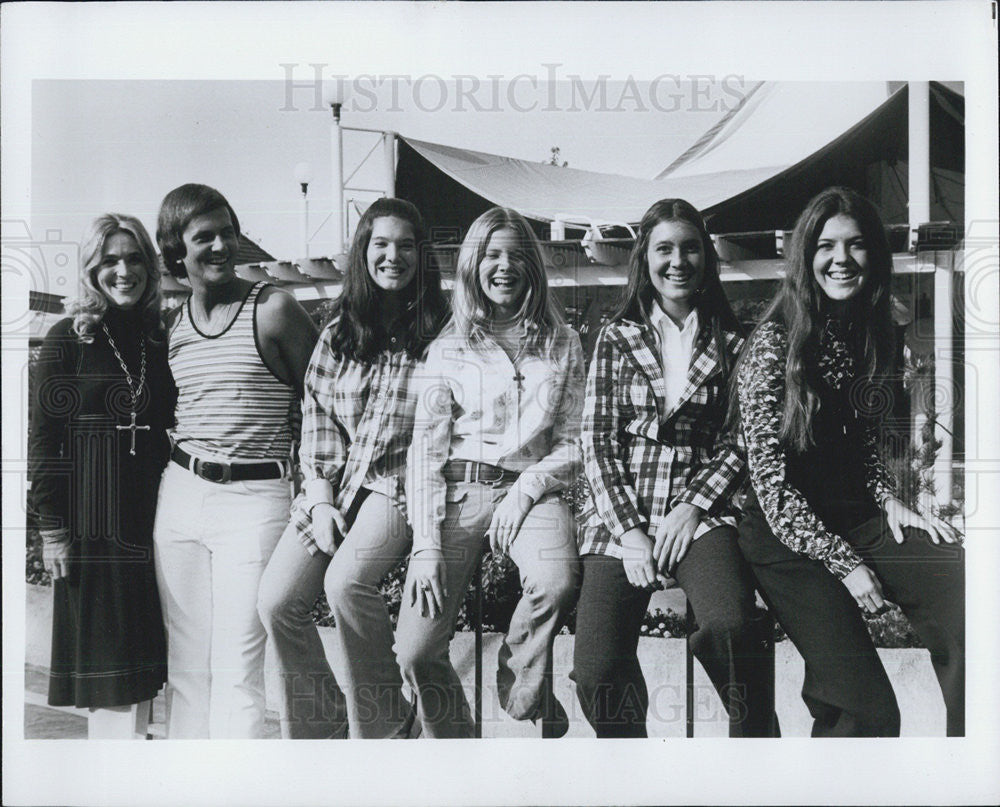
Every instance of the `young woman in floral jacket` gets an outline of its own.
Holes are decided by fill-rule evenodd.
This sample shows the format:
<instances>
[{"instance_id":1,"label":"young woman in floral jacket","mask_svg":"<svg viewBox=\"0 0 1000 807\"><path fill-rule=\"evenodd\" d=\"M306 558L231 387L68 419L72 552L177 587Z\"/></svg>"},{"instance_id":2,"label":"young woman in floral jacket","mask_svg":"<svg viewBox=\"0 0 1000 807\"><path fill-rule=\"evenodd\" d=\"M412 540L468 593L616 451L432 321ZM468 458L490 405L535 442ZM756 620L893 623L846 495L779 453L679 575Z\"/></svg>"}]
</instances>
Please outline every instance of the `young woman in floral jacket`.
<instances>
[{"instance_id":1,"label":"young woman in floral jacket","mask_svg":"<svg viewBox=\"0 0 1000 807\"><path fill-rule=\"evenodd\" d=\"M805 660L806 669L802 695L814 719L813 736L897 736L901 722L894 694L862 618L862 611L881 613L889 600L899 604L928 648L946 703L948 736L964 734L964 561L954 530L936 518L920 516L899 502L878 451L879 415L891 407L891 396L882 388L894 354L890 304L892 258L879 214L871 203L846 188L830 188L812 199L796 224L781 289L750 339L738 366L735 393L747 455L752 490L739 528L740 546L752 566L770 608Z\"/></svg>"}]
</instances>

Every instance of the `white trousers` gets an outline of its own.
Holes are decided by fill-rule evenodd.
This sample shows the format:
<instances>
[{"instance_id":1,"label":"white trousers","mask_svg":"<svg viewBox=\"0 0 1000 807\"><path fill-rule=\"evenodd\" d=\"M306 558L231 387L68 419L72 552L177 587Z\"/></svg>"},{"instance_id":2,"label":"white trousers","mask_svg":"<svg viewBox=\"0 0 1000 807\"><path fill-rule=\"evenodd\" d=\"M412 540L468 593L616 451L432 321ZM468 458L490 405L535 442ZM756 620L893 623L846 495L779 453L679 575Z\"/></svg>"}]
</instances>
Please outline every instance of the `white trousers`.
<instances>
[{"instance_id":1,"label":"white trousers","mask_svg":"<svg viewBox=\"0 0 1000 807\"><path fill-rule=\"evenodd\" d=\"M286 479L221 483L208 482L172 462L166 467L161 484L154 531L155 563L168 644L167 738L257 738L263 735L265 702L264 659L266 636L256 608L260 577L289 519L290 487Z\"/></svg>"},{"instance_id":2,"label":"white trousers","mask_svg":"<svg viewBox=\"0 0 1000 807\"><path fill-rule=\"evenodd\" d=\"M151 701L147 700L134 704L116 707L92 709L88 716L88 739L146 739L148 730Z\"/></svg>"}]
</instances>

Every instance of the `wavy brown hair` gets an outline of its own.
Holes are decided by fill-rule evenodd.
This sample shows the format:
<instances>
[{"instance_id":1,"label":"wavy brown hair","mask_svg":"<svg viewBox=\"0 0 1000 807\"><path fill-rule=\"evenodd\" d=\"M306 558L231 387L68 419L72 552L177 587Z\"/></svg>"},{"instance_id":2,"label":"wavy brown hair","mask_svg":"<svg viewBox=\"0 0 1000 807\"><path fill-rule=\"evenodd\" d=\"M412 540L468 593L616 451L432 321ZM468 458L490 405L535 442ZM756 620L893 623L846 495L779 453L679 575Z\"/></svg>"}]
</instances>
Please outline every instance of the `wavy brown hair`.
<instances>
[{"instance_id":1,"label":"wavy brown hair","mask_svg":"<svg viewBox=\"0 0 1000 807\"><path fill-rule=\"evenodd\" d=\"M659 223L667 221L686 222L697 230L702 242L705 263L702 285L694 294L693 305L698 312L699 337L709 333L716 343L724 371L727 375L732 370L722 331L742 333L742 328L725 294L719 275L719 258L700 212L684 199L668 198L655 202L645 213L640 223L636 240L630 255L627 284L611 321L632 320L652 329L649 313L655 293L649 273L648 250L652 232Z\"/></svg>"},{"instance_id":2,"label":"wavy brown hair","mask_svg":"<svg viewBox=\"0 0 1000 807\"><path fill-rule=\"evenodd\" d=\"M828 220L837 215L848 216L858 224L867 251L869 277L858 294L850 300L846 313L851 349L860 371L859 380L863 387L855 393L866 397L892 370L894 351L894 335L891 317L892 254L880 214L872 203L850 188L832 187L821 192L810 201L796 222L787 257L785 275L777 293L763 315L757 329L766 323L780 323L787 331L787 360L785 370L785 401L780 436L782 443L798 451L805 451L812 443L812 418L818 406L818 395L809 382L814 378L821 334L831 311L829 301L815 279L813 265L818 238ZM731 415L739 411L734 387L731 394ZM752 335L739 361L744 360Z\"/></svg>"},{"instance_id":3,"label":"wavy brown hair","mask_svg":"<svg viewBox=\"0 0 1000 807\"><path fill-rule=\"evenodd\" d=\"M403 348L412 358L422 359L428 345L439 332L447 316L447 303L441 289L440 272L427 242L423 220L417 208L409 201L384 196L371 204L363 214L357 226L348 256L342 293L333 308L329 339L334 352L358 361L371 362L384 347L387 339L386 325L382 303L384 292L373 280L368 270L366 255L376 219L383 217L394 217L410 223L417 246L418 260L417 272L403 291L406 301L404 317L406 332Z\"/></svg>"}]
</instances>

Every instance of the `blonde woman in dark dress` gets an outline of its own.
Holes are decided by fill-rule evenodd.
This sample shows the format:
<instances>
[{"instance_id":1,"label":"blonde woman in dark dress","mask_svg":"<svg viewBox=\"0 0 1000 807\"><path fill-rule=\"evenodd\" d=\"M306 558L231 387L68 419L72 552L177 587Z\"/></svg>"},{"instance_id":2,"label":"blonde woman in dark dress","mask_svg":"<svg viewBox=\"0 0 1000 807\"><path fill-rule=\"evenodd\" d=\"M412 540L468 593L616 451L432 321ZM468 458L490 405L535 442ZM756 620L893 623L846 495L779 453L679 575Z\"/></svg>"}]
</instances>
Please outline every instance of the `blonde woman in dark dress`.
<instances>
[{"instance_id":1,"label":"blonde woman in dark dress","mask_svg":"<svg viewBox=\"0 0 1000 807\"><path fill-rule=\"evenodd\" d=\"M160 317L160 288L154 248L142 224L134 217L109 213L94 220L82 250L82 295L67 306L68 317L54 325L43 343L34 379L29 454L33 510L43 538L45 566L53 578L54 614L49 704L90 709L89 738L120 739L145 736L150 702L166 681L165 641L153 563L152 528L159 481L169 451L166 429L171 421L175 391L166 360L166 340Z\"/></svg>"}]
</instances>

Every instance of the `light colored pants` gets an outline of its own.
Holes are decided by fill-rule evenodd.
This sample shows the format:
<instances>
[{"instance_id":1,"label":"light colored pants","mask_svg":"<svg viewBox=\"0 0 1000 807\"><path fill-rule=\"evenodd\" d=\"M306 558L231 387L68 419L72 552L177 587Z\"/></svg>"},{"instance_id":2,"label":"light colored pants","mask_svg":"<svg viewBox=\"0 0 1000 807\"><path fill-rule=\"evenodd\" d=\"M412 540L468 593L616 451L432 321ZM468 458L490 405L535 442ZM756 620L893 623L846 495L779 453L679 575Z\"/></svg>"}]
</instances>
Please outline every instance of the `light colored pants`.
<instances>
[{"instance_id":1,"label":"light colored pants","mask_svg":"<svg viewBox=\"0 0 1000 807\"><path fill-rule=\"evenodd\" d=\"M510 628L499 652L498 693L501 705L515 719L541 718L544 699L551 697L551 656L554 638L575 603L580 571L573 520L566 502L551 494L537 501L528 513L510 549L511 559L517 564L524 593L511 618ZM449 483L447 510L441 533L447 595L442 614L435 619L421 615L419 605L410 605L404 596L397 628L397 657L404 679L417 695L419 715L425 736L433 738L473 737L473 727L469 706L449 656L449 646L464 597L484 549L484 537L494 511L509 489L471 483Z\"/></svg>"},{"instance_id":2,"label":"light colored pants","mask_svg":"<svg viewBox=\"0 0 1000 807\"><path fill-rule=\"evenodd\" d=\"M389 615L378 585L382 578L404 558L411 544L405 519L388 498L371 492L362 504L333 560L321 552L311 556L301 543L293 525L286 530L263 576L258 608L273 644L282 676L281 705L282 735L289 738L325 738L341 736L346 714L351 738L383 739L399 735L413 707L402 697L402 681L392 650L393 636ZM311 616L312 605L324 587L337 626L333 633L336 649L330 666Z\"/></svg>"},{"instance_id":3,"label":"light colored pants","mask_svg":"<svg viewBox=\"0 0 1000 807\"><path fill-rule=\"evenodd\" d=\"M260 577L289 518L290 488L286 479L221 483L207 482L171 461L162 476L154 533L154 556L168 644L167 738L257 738L263 735L265 699L263 666L266 636L256 608Z\"/></svg>"},{"instance_id":4,"label":"light colored pants","mask_svg":"<svg viewBox=\"0 0 1000 807\"><path fill-rule=\"evenodd\" d=\"M151 701L147 700L134 704L114 707L91 709L88 715L88 739L146 739L148 730Z\"/></svg>"}]
</instances>

